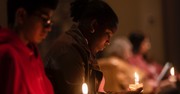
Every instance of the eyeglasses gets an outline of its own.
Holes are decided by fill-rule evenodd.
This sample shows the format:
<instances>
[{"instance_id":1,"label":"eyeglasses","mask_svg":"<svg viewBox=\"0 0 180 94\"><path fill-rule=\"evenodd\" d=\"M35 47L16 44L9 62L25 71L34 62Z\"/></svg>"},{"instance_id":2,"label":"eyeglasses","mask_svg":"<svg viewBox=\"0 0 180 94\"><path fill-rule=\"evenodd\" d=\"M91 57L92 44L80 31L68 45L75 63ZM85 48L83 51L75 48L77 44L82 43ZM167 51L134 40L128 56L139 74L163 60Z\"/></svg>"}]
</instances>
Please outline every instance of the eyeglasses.
<instances>
[{"instance_id":1,"label":"eyeglasses","mask_svg":"<svg viewBox=\"0 0 180 94\"><path fill-rule=\"evenodd\" d=\"M52 26L53 23L50 17L47 17L47 15L42 14L41 17L43 23L43 27L47 28Z\"/></svg>"},{"instance_id":2,"label":"eyeglasses","mask_svg":"<svg viewBox=\"0 0 180 94\"><path fill-rule=\"evenodd\" d=\"M34 15L38 17L42 20L42 24L44 28L50 28L51 27L53 23L50 17L49 17L45 14L36 14Z\"/></svg>"}]
</instances>

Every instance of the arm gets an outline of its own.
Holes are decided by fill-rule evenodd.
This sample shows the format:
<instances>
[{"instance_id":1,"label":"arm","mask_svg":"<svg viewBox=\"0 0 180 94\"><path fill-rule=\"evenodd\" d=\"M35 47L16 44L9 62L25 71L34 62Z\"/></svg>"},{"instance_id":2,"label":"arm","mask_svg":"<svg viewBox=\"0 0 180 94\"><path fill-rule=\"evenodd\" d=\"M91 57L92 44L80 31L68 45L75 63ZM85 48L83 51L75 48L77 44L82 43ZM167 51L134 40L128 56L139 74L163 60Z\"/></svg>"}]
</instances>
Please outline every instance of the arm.
<instances>
[{"instance_id":1,"label":"arm","mask_svg":"<svg viewBox=\"0 0 180 94\"><path fill-rule=\"evenodd\" d=\"M19 73L19 72L15 66L16 66L15 63L15 62L11 53L7 52L5 52L5 50L0 49L0 53L1 51L0 56L0 92L3 94L24 94L26 93L22 91L25 89L21 89L20 91L19 87L20 89L20 80L17 80L20 78Z\"/></svg>"},{"instance_id":2,"label":"arm","mask_svg":"<svg viewBox=\"0 0 180 94\"><path fill-rule=\"evenodd\" d=\"M75 49L71 47L66 47L62 46L64 47L57 47L60 49L57 51L53 51L53 53L49 54L50 60L48 67L50 68L46 68L46 72L50 79L54 87L55 91L55 93L60 94L81 94L82 90L81 92L82 81L84 76L84 68L83 63L81 57L76 49Z\"/></svg>"}]
</instances>

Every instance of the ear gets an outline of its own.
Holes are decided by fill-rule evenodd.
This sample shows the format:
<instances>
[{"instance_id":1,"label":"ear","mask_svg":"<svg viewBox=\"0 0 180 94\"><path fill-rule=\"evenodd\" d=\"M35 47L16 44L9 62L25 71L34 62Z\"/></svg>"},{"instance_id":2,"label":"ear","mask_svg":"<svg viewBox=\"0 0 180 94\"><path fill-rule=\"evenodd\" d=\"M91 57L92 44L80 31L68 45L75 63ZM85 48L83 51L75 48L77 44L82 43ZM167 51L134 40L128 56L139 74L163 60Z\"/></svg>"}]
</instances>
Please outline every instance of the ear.
<instances>
[{"instance_id":1,"label":"ear","mask_svg":"<svg viewBox=\"0 0 180 94\"><path fill-rule=\"evenodd\" d=\"M97 20L95 19L91 21L91 33L94 33L97 26Z\"/></svg>"},{"instance_id":2,"label":"ear","mask_svg":"<svg viewBox=\"0 0 180 94\"><path fill-rule=\"evenodd\" d=\"M21 8L17 9L15 17L15 23L18 24L23 24L27 15L27 13L25 9L24 8Z\"/></svg>"}]
</instances>

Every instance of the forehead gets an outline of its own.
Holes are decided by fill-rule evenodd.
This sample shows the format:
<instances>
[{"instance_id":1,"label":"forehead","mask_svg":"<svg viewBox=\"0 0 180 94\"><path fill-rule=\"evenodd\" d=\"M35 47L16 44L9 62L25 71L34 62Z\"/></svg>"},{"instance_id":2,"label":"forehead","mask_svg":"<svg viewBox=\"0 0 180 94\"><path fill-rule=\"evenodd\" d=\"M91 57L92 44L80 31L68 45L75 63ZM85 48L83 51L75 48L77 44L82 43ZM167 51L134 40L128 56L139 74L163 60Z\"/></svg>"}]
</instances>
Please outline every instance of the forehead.
<instances>
[{"instance_id":1,"label":"forehead","mask_svg":"<svg viewBox=\"0 0 180 94\"><path fill-rule=\"evenodd\" d=\"M42 8L36 11L36 13L38 13L46 15L50 17L53 15L54 10L47 8Z\"/></svg>"},{"instance_id":2,"label":"forehead","mask_svg":"<svg viewBox=\"0 0 180 94\"><path fill-rule=\"evenodd\" d=\"M115 33L117 30L117 28L109 28L108 30L112 32L113 33Z\"/></svg>"},{"instance_id":3,"label":"forehead","mask_svg":"<svg viewBox=\"0 0 180 94\"><path fill-rule=\"evenodd\" d=\"M107 32L111 34L113 34L118 30L114 28L112 29L108 29L108 28L104 31Z\"/></svg>"},{"instance_id":4,"label":"forehead","mask_svg":"<svg viewBox=\"0 0 180 94\"><path fill-rule=\"evenodd\" d=\"M106 29L105 32L112 34L115 33L110 29Z\"/></svg>"}]
</instances>

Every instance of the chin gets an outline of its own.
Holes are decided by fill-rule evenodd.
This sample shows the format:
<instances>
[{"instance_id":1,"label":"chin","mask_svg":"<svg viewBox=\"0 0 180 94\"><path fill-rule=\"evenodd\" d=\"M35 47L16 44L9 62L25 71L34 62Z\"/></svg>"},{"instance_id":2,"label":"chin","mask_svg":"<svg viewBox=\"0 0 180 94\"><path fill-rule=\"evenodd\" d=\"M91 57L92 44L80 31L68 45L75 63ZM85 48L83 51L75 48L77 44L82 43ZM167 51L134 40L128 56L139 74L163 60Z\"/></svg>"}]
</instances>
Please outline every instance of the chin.
<instances>
[{"instance_id":1,"label":"chin","mask_svg":"<svg viewBox=\"0 0 180 94\"><path fill-rule=\"evenodd\" d=\"M103 51L105 49L103 48L97 51L98 52Z\"/></svg>"},{"instance_id":2,"label":"chin","mask_svg":"<svg viewBox=\"0 0 180 94\"><path fill-rule=\"evenodd\" d=\"M33 42L36 44L38 44L42 42L42 38L41 40L37 40Z\"/></svg>"}]
</instances>

